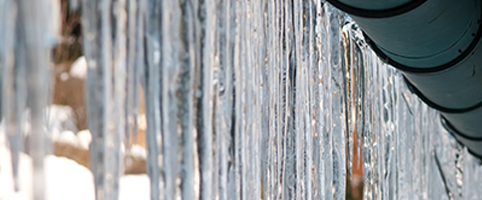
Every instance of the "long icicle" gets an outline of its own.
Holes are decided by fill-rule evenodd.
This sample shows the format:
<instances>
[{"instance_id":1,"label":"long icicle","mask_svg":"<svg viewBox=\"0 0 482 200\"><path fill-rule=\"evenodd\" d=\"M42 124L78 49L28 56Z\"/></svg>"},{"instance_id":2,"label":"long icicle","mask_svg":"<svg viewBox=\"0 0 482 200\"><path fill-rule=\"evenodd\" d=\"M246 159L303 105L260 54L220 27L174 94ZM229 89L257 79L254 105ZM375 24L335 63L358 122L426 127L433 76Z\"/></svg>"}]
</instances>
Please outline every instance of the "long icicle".
<instances>
[{"instance_id":1,"label":"long icicle","mask_svg":"<svg viewBox=\"0 0 482 200\"><path fill-rule=\"evenodd\" d=\"M19 73L26 71L21 69L25 69L24 65L14 64L21 60L15 61L15 51L14 47L15 43L15 36L18 29L17 14L17 5L12 1L1 1L0 9L2 9L0 19L0 26L6 29L0 33L0 65L3 75L0 79L2 88L2 97L9 97L1 99L2 107L0 115L5 118L5 131L9 141L11 156L12 171L14 182L14 188L17 193L19 190L19 161L20 151L23 150L23 134L21 130L23 112L25 108L26 90L26 85L22 80L25 73Z\"/></svg>"},{"instance_id":2,"label":"long icicle","mask_svg":"<svg viewBox=\"0 0 482 200\"><path fill-rule=\"evenodd\" d=\"M199 4L200 28L200 44L199 48L201 61L196 66L196 71L199 75L198 76L196 97L197 101L197 111L196 115L197 121L196 125L197 133L197 143L199 158L199 168L201 181L200 186L200 199L213 199L214 187L216 186L212 184L214 182L213 141L213 116L212 112L213 108L213 103L211 100L213 96L213 69L216 63L214 61L214 45L216 33L215 24L216 26L216 20L215 15L206 14L215 12L214 1L210 0L206 0L204 1L199 1L200 5Z\"/></svg>"},{"instance_id":3,"label":"long icicle","mask_svg":"<svg viewBox=\"0 0 482 200\"><path fill-rule=\"evenodd\" d=\"M144 73L141 78L144 88L146 111L147 126L146 135L146 142L148 151L147 164L147 172L150 178L150 184L151 188L150 193L150 199L155 200L160 199L163 192L165 178L161 180L161 176L160 172L163 166L162 167L163 160L168 156L160 153L163 147L160 142L161 136L161 87L158 83L160 82L160 73L162 54L161 43L162 45L161 30L162 17L159 11L162 5L160 1L149 1L146 8L145 27L146 61ZM141 43L144 44L144 40L140 40Z\"/></svg>"},{"instance_id":4,"label":"long icicle","mask_svg":"<svg viewBox=\"0 0 482 200\"><path fill-rule=\"evenodd\" d=\"M126 56L126 33L124 32L127 21L126 12L126 5L125 1L121 0L114 2L107 0L99 2L95 1L83 1L83 21L84 23L83 34L86 39L86 45L84 45L88 67L86 86L87 99L88 125L92 134L91 151L91 166L94 176L96 192L96 199L100 200L107 199L118 199L118 194L119 177L122 172L120 165L122 162L121 144L125 129L124 124L125 113L124 112L124 103L126 96L123 92L125 90ZM118 29L113 30L113 22ZM116 32L113 36L112 32Z\"/></svg>"},{"instance_id":5,"label":"long icicle","mask_svg":"<svg viewBox=\"0 0 482 200\"><path fill-rule=\"evenodd\" d=\"M28 133L30 137L29 148L29 153L32 157L33 171L32 183L33 187L33 199L40 200L45 198L44 160L46 153L46 143L44 121L44 113L47 103L48 91L47 93L48 83L48 75L50 60L50 44L46 40L50 35L49 29L43 26L50 24L48 14L50 11L48 6L51 5L46 1L38 1L32 2L28 1L18 1L19 21L19 31L17 36L20 42L19 45L22 50L15 56L20 56L19 59L24 59L25 69L29 72L26 74L28 91L28 98L27 105L30 109L30 129Z\"/></svg>"}]
</instances>

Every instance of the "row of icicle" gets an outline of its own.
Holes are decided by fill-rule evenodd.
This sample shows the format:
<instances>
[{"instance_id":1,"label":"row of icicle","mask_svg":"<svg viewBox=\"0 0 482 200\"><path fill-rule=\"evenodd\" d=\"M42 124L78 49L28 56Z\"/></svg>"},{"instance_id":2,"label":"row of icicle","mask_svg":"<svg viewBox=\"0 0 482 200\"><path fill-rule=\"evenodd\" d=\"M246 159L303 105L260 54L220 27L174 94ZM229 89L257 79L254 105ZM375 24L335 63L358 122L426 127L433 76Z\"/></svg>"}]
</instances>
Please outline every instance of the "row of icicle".
<instances>
[{"instance_id":1,"label":"row of icicle","mask_svg":"<svg viewBox=\"0 0 482 200\"><path fill-rule=\"evenodd\" d=\"M360 32L349 18L321 0L280 0L258 1L219 0L81 0L83 51L87 59L86 95L88 126L92 134L91 155L91 169L94 175L97 199L117 199L122 159L121 147L135 131L139 100L139 85L143 87L147 122L146 140L148 153L147 168L151 186L151 199L344 199L346 194L346 178L353 168L364 168L364 199L477 199L478 177L481 173L478 162L444 130L439 121L438 113L426 106L407 90L401 74L381 62L365 44ZM50 52L56 40L52 0L0 0L0 62L2 90L1 104L4 128L12 156L13 176L18 177L18 159L22 146L22 112L29 108L30 136L29 151L34 167L34 199L43 199L44 184L43 159L48 152L48 127L44 122L43 108L49 103ZM353 155L354 145L360 149Z\"/></svg>"}]
</instances>

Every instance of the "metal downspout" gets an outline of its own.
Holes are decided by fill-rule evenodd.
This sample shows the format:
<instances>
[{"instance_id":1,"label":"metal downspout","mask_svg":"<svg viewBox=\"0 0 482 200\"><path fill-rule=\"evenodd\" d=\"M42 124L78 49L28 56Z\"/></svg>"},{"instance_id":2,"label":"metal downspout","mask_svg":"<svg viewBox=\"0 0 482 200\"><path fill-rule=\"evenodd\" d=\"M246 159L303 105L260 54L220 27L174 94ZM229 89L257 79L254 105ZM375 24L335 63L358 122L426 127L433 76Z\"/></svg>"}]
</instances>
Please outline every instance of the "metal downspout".
<instances>
[{"instance_id":1,"label":"metal downspout","mask_svg":"<svg viewBox=\"0 0 482 200\"><path fill-rule=\"evenodd\" d=\"M434 1L420 0L326 0L333 5L343 11L347 12L357 23L364 32L366 40L381 59L402 71L406 82L412 92L418 95L428 105L440 111L444 125L451 133L475 155L482 158L482 49L480 38L482 37L481 22L482 8L480 0L438 0Z\"/></svg>"}]
</instances>

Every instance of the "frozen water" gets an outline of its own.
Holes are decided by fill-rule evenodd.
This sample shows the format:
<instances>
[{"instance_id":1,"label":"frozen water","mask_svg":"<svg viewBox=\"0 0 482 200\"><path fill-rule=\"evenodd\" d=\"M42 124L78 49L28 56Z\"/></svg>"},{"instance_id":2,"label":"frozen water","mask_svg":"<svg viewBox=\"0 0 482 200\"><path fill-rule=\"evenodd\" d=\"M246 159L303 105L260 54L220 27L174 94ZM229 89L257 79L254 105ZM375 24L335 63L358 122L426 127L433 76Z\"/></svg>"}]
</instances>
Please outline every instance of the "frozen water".
<instances>
[{"instance_id":1,"label":"frozen water","mask_svg":"<svg viewBox=\"0 0 482 200\"><path fill-rule=\"evenodd\" d=\"M122 189L119 185L123 150L131 134L136 132L139 112L139 85L143 86L146 109L147 172L150 179L150 199L344 199L346 194L346 179L353 169L364 168L364 199L478 199L480 163L441 126L439 114L425 105L406 88L402 74L382 62L367 46L360 31L350 18L322 1L282 0L265 1L205 0L82 0L81 4L83 25L83 46L87 67L72 68L71 75L83 77L86 70L86 97L89 130L81 134L90 134L91 169L94 176L96 199L118 199ZM19 154L23 150L23 135L31 137L27 146L31 153L34 172L32 182L34 199L43 199L43 161L50 148L44 137L49 124L42 112L48 103L49 55L53 29L44 29L41 24L56 25L47 17L50 3L0 0L0 27L5 27L0 30L1 108L3 122L2 145L10 147L12 176L18 181ZM359 154L354 155L354 146L359 148ZM17 182L13 184L22 191Z\"/></svg>"}]
</instances>

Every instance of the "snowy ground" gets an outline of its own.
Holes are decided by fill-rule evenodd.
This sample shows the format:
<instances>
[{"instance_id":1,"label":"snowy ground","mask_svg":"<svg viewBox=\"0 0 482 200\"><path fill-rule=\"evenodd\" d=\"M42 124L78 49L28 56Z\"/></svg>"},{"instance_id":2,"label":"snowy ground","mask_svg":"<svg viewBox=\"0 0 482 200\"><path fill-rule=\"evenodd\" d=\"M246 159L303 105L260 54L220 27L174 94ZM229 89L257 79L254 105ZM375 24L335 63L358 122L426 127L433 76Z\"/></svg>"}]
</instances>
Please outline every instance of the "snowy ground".
<instances>
[{"instance_id":1,"label":"snowy ground","mask_svg":"<svg viewBox=\"0 0 482 200\"><path fill-rule=\"evenodd\" d=\"M46 184L46 200L86 200L95 199L94 195L93 176L90 170L69 159L50 155L46 157L45 162ZM7 148L2 144L0 147L0 200L16 200L31 199L31 180L32 170L30 157L24 154L21 155L20 168L20 191L16 193L14 189L10 160L10 154ZM134 199L138 200L149 199L149 179L147 175L127 175L120 178L120 200L130 200Z\"/></svg>"}]
</instances>

